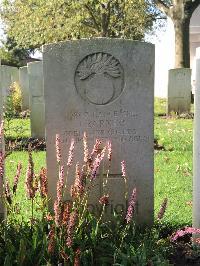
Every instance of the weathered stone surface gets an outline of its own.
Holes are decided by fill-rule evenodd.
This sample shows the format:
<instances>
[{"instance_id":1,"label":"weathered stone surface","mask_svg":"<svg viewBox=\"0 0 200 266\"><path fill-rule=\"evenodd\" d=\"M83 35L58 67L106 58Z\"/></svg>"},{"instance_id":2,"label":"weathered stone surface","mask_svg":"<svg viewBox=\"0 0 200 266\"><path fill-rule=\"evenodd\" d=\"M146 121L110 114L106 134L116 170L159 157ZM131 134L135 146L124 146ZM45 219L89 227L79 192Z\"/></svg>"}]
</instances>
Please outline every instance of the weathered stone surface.
<instances>
[{"instance_id":1,"label":"weathered stone surface","mask_svg":"<svg viewBox=\"0 0 200 266\"><path fill-rule=\"evenodd\" d=\"M23 67L19 68L19 81L21 89L22 95L22 110L26 110L29 109L29 100L30 96L29 89L29 83L28 70L26 65L25 67Z\"/></svg>"},{"instance_id":2,"label":"weathered stone surface","mask_svg":"<svg viewBox=\"0 0 200 266\"><path fill-rule=\"evenodd\" d=\"M200 228L200 46L196 51L196 80L195 89L194 116L194 134L193 153L193 204L193 227L198 228Z\"/></svg>"},{"instance_id":3,"label":"weathered stone surface","mask_svg":"<svg viewBox=\"0 0 200 266\"><path fill-rule=\"evenodd\" d=\"M43 73L42 62L31 62L33 63L28 63L29 86L30 98L29 103L30 101L30 110L31 130L31 136L34 137L39 138L43 138L45 137L45 133L44 102L43 79Z\"/></svg>"},{"instance_id":4,"label":"weathered stone surface","mask_svg":"<svg viewBox=\"0 0 200 266\"><path fill-rule=\"evenodd\" d=\"M3 97L5 100L5 98L9 93L10 86L15 82L19 82L19 71L17 67L14 67L3 65L1 67L1 81Z\"/></svg>"},{"instance_id":5,"label":"weathered stone surface","mask_svg":"<svg viewBox=\"0 0 200 266\"><path fill-rule=\"evenodd\" d=\"M180 113L190 112L191 96L191 69L184 68L182 69L169 69L168 86L167 107L167 113L170 114L171 112Z\"/></svg>"},{"instance_id":6,"label":"weathered stone surface","mask_svg":"<svg viewBox=\"0 0 200 266\"><path fill-rule=\"evenodd\" d=\"M126 210L127 204L124 198L124 181L121 175L121 161L125 160L127 165L128 187L129 198L134 187L138 189L137 218L138 223L152 224L153 220L154 199L153 186L153 111L154 67L154 46L148 43L117 39L102 39L69 41L69 42L44 46L43 51L44 88L47 144L47 160L49 191L50 198L55 199L56 195L57 167L55 151L55 137L56 133L60 134L62 142L62 153L63 161L66 167L69 146L72 137L76 140L75 161L82 162L83 153L82 142L84 130L88 135L89 148L92 148L96 138L104 140L111 140L113 148L113 156L108 183L110 198L109 211L122 209ZM102 195L102 185L101 178L97 177L93 195L90 202L93 209L98 209L99 205L98 200ZM68 191L74 181L74 177L69 174L68 179Z\"/></svg>"},{"instance_id":7,"label":"weathered stone surface","mask_svg":"<svg viewBox=\"0 0 200 266\"><path fill-rule=\"evenodd\" d=\"M1 198L3 191L3 181L1 177L0 178L0 222L3 219L4 215L4 206L2 200L2 196ZM2 92L2 88L0 85L0 124L1 126L1 122L3 117L3 101ZM0 158L4 149L3 136L2 137L0 141ZM0 84L1 82L1 71L0 73Z\"/></svg>"}]
</instances>

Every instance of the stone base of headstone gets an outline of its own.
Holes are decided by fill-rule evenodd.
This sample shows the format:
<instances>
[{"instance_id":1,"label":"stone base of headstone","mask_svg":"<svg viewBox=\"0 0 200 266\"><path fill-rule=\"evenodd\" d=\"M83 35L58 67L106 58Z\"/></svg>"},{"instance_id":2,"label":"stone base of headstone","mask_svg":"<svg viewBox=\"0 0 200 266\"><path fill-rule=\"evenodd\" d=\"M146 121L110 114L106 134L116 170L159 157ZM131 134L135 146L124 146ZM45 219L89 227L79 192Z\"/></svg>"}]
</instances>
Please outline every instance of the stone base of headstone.
<instances>
[{"instance_id":1,"label":"stone base of headstone","mask_svg":"<svg viewBox=\"0 0 200 266\"><path fill-rule=\"evenodd\" d=\"M169 71L168 82L168 86L167 107L167 113L168 115L172 113L178 113L176 114L186 113L190 112L191 100L191 69L186 68L183 68L179 69L170 69Z\"/></svg>"}]
</instances>

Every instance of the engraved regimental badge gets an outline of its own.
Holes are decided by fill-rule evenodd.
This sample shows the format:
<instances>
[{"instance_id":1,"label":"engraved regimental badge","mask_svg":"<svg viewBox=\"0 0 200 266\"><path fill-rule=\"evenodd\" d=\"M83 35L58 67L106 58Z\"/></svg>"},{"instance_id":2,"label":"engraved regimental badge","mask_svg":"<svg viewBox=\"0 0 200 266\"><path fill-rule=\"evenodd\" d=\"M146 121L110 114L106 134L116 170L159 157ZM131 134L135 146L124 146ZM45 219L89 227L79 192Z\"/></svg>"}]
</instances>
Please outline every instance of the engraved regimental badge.
<instances>
[{"instance_id":1,"label":"engraved regimental badge","mask_svg":"<svg viewBox=\"0 0 200 266\"><path fill-rule=\"evenodd\" d=\"M122 67L119 61L111 55L106 53L102 53L98 52L100 53L91 54L85 57L78 65L75 74L75 83L77 91L84 100L88 101L93 104L100 105L104 105L109 103L113 101L120 96L123 90L124 86L124 72Z\"/></svg>"}]
</instances>

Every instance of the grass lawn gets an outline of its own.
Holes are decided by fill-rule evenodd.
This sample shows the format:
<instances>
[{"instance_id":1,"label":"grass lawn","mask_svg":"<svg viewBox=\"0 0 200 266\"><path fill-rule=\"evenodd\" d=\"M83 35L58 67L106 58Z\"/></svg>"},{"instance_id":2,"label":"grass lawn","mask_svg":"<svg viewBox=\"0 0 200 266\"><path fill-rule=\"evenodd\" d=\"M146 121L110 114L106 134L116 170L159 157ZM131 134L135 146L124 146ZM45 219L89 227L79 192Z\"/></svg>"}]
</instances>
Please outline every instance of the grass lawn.
<instances>
[{"instance_id":1,"label":"grass lawn","mask_svg":"<svg viewBox=\"0 0 200 266\"><path fill-rule=\"evenodd\" d=\"M155 151L155 214L157 214L161 203L166 196L169 201L167 210L163 222L176 226L180 226L184 224L191 224L192 220L192 209L191 205L192 197L192 129L193 119L187 119L167 118L161 115L165 113L166 102L164 100L156 99L155 102L155 137L160 145L163 145L164 149L165 150ZM25 177L27 162L27 152L14 152L6 158L6 176L12 179L14 176L16 170L17 162L20 161L23 163L23 177L21 180L18 196L18 200L23 202L24 212L29 212L30 205L25 199L25 192L22 184ZM30 137L30 123L28 119L16 119L11 122L12 127L6 131L7 136L11 138L20 136L25 137ZM34 152L33 156L37 173L42 166L45 166L45 152ZM14 129L16 125L20 128L16 131Z\"/></svg>"}]
</instances>

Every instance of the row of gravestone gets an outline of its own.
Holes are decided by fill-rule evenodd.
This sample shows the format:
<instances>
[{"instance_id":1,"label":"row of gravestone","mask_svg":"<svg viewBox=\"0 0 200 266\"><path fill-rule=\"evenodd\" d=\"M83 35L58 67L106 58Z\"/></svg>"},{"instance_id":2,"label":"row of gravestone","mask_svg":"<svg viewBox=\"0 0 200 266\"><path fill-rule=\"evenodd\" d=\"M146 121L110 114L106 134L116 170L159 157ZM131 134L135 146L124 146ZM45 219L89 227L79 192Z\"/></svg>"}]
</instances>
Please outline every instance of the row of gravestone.
<instances>
[{"instance_id":1,"label":"row of gravestone","mask_svg":"<svg viewBox=\"0 0 200 266\"><path fill-rule=\"evenodd\" d=\"M67 159L71 138L75 140L76 146L74 158L82 164L82 143L84 131L88 136L88 142L90 150L97 138L104 140L111 140L113 149L112 165L109 170L110 174L107 183L110 199L109 211L128 208L124 196L124 181L121 175L121 161L125 160L127 167L127 182L128 196L130 196L134 187L137 187L137 221L141 224L152 224L153 220L154 199L153 156L154 152L153 115L154 91L154 46L143 42L136 42L129 40L103 38L99 39L70 41L63 43L48 45L43 47L43 69L35 69L34 81L38 81L38 87L42 85L44 89L44 94L35 93L33 101L38 112L44 96L45 108L45 123L47 150L47 163L50 203L51 207L56 195L56 186L57 166L55 150L55 134L60 134L62 146L62 155L65 172L67 172ZM98 202L102 192L102 180L97 176L94 187L95 191L90 199L93 208L98 207ZM68 187L72 185L74 181L73 175L69 172L68 179ZM43 73L43 79L39 81L38 73ZM103 173L103 180L107 174Z\"/></svg>"},{"instance_id":2,"label":"row of gravestone","mask_svg":"<svg viewBox=\"0 0 200 266\"><path fill-rule=\"evenodd\" d=\"M42 138L45 136L44 121L44 99L43 86L42 61L37 62L33 62L29 63L25 66L20 68L2 65L0 68L1 72L1 85L4 102L5 104L6 98L9 94L9 90L13 83L15 82L19 83L21 89L22 97L22 111L29 109L30 110L31 130L31 137Z\"/></svg>"},{"instance_id":3,"label":"row of gravestone","mask_svg":"<svg viewBox=\"0 0 200 266\"><path fill-rule=\"evenodd\" d=\"M43 77L43 72L42 61L38 62L28 63L26 66L19 68L7 66L1 66L1 84L3 92L4 99L8 93L9 88L11 84L15 81L19 82L22 92L22 110L30 109L31 133L31 137L41 138L45 137L45 127L44 100ZM190 111L191 95L191 85L190 81L191 71L190 69L173 69L169 71L168 101L167 107L167 111L168 115L172 111L180 113ZM91 93L90 91L90 99L92 103L94 100L95 94L95 90ZM90 82L97 82L99 81L94 79ZM116 89L120 92L119 88ZM106 92L106 87L104 89ZM104 101L102 98L101 101ZM112 97L112 91L111 94Z\"/></svg>"}]
</instances>

